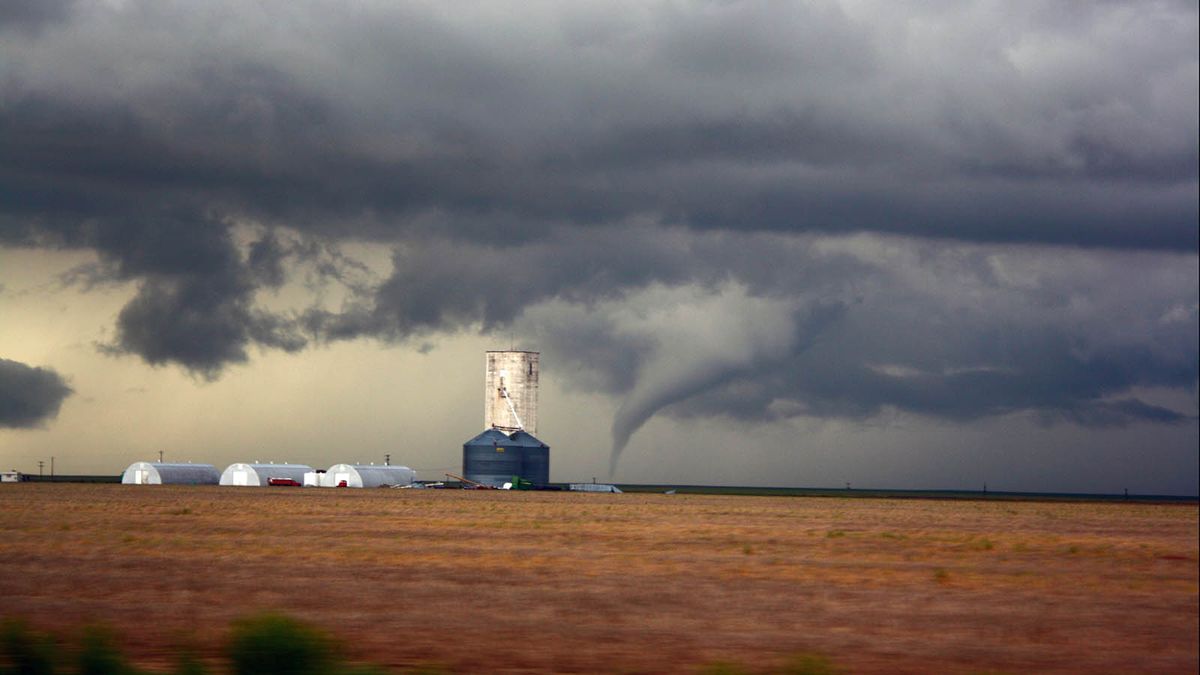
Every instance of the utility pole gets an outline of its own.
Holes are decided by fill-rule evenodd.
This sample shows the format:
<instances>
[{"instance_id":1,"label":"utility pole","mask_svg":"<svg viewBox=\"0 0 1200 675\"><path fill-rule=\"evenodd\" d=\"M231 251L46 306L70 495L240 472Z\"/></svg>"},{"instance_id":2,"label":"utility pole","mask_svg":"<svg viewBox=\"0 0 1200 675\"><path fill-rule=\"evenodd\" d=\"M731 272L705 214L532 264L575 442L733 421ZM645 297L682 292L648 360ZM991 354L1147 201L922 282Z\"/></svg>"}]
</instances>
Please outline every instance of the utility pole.
<instances>
[{"instance_id":1,"label":"utility pole","mask_svg":"<svg viewBox=\"0 0 1200 675\"><path fill-rule=\"evenodd\" d=\"M51 474L50 476L52 481L54 480L55 472L55 457L51 455Z\"/></svg>"},{"instance_id":2,"label":"utility pole","mask_svg":"<svg viewBox=\"0 0 1200 675\"><path fill-rule=\"evenodd\" d=\"M159 457L159 463L163 463L163 460L164 452L161 450L158 451Z\"/></svg>"},{"instance_id":3,"label":"utility pole","mask_svg":"<svg viewBox=\"0 0 1200 675\"><path fill-rule=\"evenodd\" d=\"M390 466L390 453L386 453L385 456L385 466Z\"/></svg>"},{"instance_id":4,"label":"utility pole","mask_svg":"<svg viewBox=\"0 0 1200 675\"><path fill-rule=\"evenodd\" d=\"M44 468L44 461L40 460L36 463L38 464L39 472L39 477L43 477L44 475L43 466Z\"/></svg>"}]
</instances>

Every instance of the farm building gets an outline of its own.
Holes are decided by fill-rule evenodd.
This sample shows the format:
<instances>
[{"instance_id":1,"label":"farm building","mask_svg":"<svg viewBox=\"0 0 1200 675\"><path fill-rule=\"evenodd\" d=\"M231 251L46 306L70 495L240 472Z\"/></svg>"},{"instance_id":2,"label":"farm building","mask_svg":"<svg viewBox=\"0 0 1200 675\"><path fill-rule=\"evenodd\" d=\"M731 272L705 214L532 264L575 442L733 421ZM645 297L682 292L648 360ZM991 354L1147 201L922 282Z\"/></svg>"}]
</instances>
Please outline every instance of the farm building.
<instances>
[{"instance_id":1,"label":"farm building","mask_svg":"<svg viewBox=\"0 0 1200 675\"><path fill-rule=\"evenodd\" d=\"M485 404L484 431L463 444L463 475L467 480L498 488L507 483L518 483L517 477L538 487L549 484L549 446L533 436L537 432L540 356L537 351L487 351L485 362Z\"/></svg>"},{"instance_id":2,"label":"farm building","mask_svg":"<svg viewBox=\"0 0 1200 675\"><path fill-rule=\"evenodd\" d=\"M354 488L373 487L386 487L411 485L415 478L415 471L408 467L395 465L362 465L334 464L321 477L323 487L350 487Z\"/></svg>"},{"instance_id":3,"label":"farm building","mask_svg":"<svg viewBox=\"0 0 1200 675\"><path fill-rule=\"evenodd\" d=\"M311 466L296 464L289 464L233 463L221 475L219 484L231 486L269 486L275 478L275 484L293 484L286 481L293 481L295 485L303 485L305 474L313 471Z\"/></svg>"},{"instance_id":4,"label":"farm building","mask_svg":"<svg viewBox=\"0 0 1200 675\"><path fill-rule=\"evenodd\" d=\"M22 478L21 473L14 469L9 471L0 472L0 482L8 483L11 482L21 482Z\"/></svg>"},{"instance_id":5,"label":"farm building","mask_svg":"<svg viewBox=\"0 0 1200 675\"><path fill-rule=\"evenodd\" d=\"M491 427L463 444L463 474L469 480L498 487L518 476L536 485L546 485L549 481L549 447L526 431L516 431L511 436Z\"/></svg>"},{"instance_id":6,"label":"farm building","mask_svg":"<svg viewBox=\"0 0 1200 675\"><path fill-rule=\"evenodd\" d=\"M208 464L135 462L126 469L122 477L122 484L154 485L163 484L218 485L221 475L215 466Z\"/></svg>"}]
</instances>

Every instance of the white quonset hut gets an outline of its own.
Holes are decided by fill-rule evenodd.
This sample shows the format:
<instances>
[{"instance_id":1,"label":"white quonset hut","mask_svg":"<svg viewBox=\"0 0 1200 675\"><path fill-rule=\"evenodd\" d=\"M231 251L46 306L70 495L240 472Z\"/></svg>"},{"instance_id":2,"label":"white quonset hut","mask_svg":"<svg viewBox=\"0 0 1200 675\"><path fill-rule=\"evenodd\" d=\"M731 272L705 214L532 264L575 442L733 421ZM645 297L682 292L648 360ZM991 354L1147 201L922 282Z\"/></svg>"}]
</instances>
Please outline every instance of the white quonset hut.
<instances>
[{"instance_id":1,"label":"white quonset hut","mask_svg":"<svg viewBox=\"0 0 1200 675\"><path fill-rule=\"evenodd\" d=\"M415 471L408 467L395 465L362 465L334 464L321 477L323 487L350 487L354 488L402 486L411 485L415 478Z\"/></svg>"},{"instance_id":2,"label":"white quonset hut","mask_svg":"<svg viewBox=\"0 0 1200 675\"><path fill-rule=\"evenodd\" d=\"M221 475L219 484L227 486L269 486L271 479L278 479L294 481L296 485L303 485L305 474L313 471L312 467L300 464L248 463L233 463Z\"/></svg>"},{"instance_id":3,"label":"white quonset hut","mask_svg":"<svg viewBox=\"0 0 1200 675\"><path fill-rule=\"evenodd\" d=\"M135 462L126 469L122 477L122 484L153 485L163 484L218 485L221 475L215 466L208 464Z\"/></svg>"}]
</instances>

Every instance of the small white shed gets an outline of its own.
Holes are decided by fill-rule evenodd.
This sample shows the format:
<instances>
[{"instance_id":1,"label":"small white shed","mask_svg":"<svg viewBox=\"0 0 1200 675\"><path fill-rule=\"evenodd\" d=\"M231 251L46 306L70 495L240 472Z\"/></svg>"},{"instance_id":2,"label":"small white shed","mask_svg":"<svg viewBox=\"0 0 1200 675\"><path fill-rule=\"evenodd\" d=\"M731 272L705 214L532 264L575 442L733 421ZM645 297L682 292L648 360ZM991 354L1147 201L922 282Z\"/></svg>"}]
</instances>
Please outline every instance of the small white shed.
<instances>
[{"instance_id":1,"label":"small white shed","mask_svg":"<svg viewBox=\"0 0 1200 675\"><path fill-rule=\"evenodd\" d=\"M0 472L0 482L7 483L12 483L21 482L21 473L14 469L13 470Z\"/></svg>"},{"instance_id":2,"label":"small white shed","mask_svg":"<svg viewBox=\"0 0 1200 675\"><path fill-rule=\"evenodd\" d=\"M126 469L122 477L122 484L152 485L165 484L218 485L221 475L215 466L208 464L135 462Z\"/></svg>"},{"instance_id":3,"label":"small white shed","mask_svg":"<svg viewBox=\"0 0 1200 675\"><path fill-rule=\"evenodd\" d=\"M322 487L352 487L356 488L371 487L385 487L411 485L415 477L415 471L408 467L395 465L362 465L334 464L322 476Z\"/></svg>"},{"instance_id":4,"label":"small white shed","mask_svg":"<svg viewBox=\"0 0 1200 675\"><path fill-rule=\"evenodd\" d=\"M304 485L305 474L314 470L310 466L298 464L250 463L235 463L227 467L220 477L219 484L225 486L267 486L271 483L271 479L278 479L282 481L294 481L296 485Z\"/></svg>"}]
</instances>

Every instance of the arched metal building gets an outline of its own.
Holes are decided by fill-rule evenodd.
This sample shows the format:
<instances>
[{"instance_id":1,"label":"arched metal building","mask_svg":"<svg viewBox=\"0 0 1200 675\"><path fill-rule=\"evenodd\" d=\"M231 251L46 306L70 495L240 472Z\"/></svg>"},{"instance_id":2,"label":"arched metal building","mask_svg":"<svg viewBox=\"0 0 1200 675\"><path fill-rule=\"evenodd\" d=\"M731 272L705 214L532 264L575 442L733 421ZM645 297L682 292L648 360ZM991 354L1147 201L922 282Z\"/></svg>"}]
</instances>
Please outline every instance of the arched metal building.
<instances>
[{"instance_id":1,"label":"arched metal building","mask_svg":"<svg viewBox=\"0 0 1200 675\"><path fill-rule=\"evenodd\" d=\"M409 467L394 465L362 465L334 464L321 476L322 487L350 487L354 488L373 487L384 487L410 485L415 479L415 471Z\"/></svg>"},{"instance_id":2,"label":"arched metal building","mask_svg":"<svg viewBox=\"0 0 1200 675\"><path fill-rule=\"evenodd\" d=\"M128 467L122 477L122 484L154 485L163 484L218 485L222 474L211 464L135 462Z\"/></svg>"},{"instance_id":3,"label":"arched metal building","mask_svg":"<svg viewBox=\"0 0 1200 675\"><path fill-rule=\"evenodd\" d=\"M298 485L304 485L304 474L313 470L311 466L296 464L287 464L235 463L227 467L220 477L219 484L229 486L268 486L271 479L293 480Z\"/></svg>"},{"instance_id":4,"label":"arched metal building","mask_svg":"<svg viewBox=\"0 0 1200 675\"><path fill-rule=\"evenodd\" d=\"M463 474L467 479L484 484L498 487L512 480L514 476L526 479L537 485L546 485L549 481L549 447L527 432L517 431L510 436L492 427L463 444Z\"/></svg>"}]
</instances>

